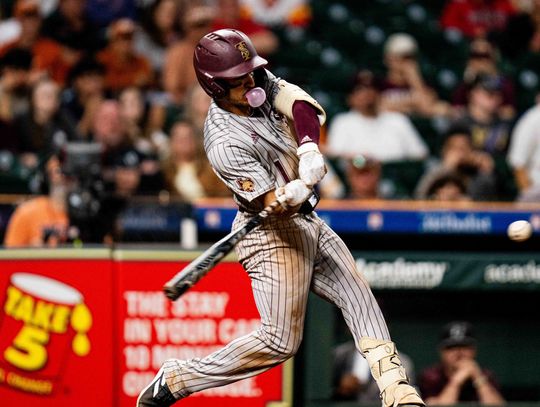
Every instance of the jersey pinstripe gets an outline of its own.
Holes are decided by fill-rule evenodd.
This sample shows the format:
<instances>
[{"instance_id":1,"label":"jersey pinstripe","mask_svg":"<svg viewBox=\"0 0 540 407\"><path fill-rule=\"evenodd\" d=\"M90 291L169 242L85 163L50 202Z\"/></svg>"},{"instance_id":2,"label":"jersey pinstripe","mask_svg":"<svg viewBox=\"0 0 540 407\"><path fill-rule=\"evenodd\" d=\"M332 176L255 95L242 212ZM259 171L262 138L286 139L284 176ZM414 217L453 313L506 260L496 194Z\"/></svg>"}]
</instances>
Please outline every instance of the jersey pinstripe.
<instances>
[{"instance_id":1,"label":"jersey pinstripe","mask_svg":"<svg viewBox=\"0 0 540 407\"><path fill-rule=\"evenodd\" d=\"M301 343L308 295L310 290L340 307L357 345L363 336L389 341L389 334L382 314L363 275L357 270L354 258L344 243L331 228L314 213L306 215L296 214L290 217L270 217L243 239L235 248L239 260L251 278L255 301L261 317L261 324L259 329L232 342L223 348L206 357L182 361L174 359L165 362L164 367L167 386L180 399L200 390L227 384L261 373L293 356ZM258 117L240 117L223 110L213 103L210 109L205 127L205 149L212 165L218 175L234 193L241 210L235 218L233 228L237 228L249 220L253 213L262 208L255 198L298 177L297 142L290 132L285 119L272 108L276 78L269 74L268 97Z\"/></svg>"}]
</instances>

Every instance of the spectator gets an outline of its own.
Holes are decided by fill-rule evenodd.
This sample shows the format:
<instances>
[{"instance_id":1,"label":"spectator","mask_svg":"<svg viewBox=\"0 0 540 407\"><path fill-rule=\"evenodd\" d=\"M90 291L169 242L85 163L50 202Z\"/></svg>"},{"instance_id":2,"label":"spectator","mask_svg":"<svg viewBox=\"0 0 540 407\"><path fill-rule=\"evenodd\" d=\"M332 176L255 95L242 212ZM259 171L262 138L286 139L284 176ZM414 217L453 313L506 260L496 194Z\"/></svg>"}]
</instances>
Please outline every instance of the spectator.
<instances>
[{"instance_id":1,"label":"spectator","mask_svg":"<svg viewBox=\"0 0 540 407\"><path fill-rule=\"evenodd\" d=\"M4 243L5 248L23 247L27 246L36 247L54 247L66 241L69 222L66 202L68 181L62 173L59 160L54 156L46 164L48 191L47 195L35 197L19 205L15 210L8 222Z\"/></svg>"},{"instance_id":2,"label":"spectator","mask_svg":"<svg viewBox=\"0 0 540 407\"><path fill-rule=\"evenodd\" d=\"M243 32L249 36L258 53L263 56L268 56L275 52L279 46L279 41L276 35L266 27L256 23L250 18L243 14L238 0L217 0L217 16L212 25L211 31L226 28L236 29Z\"/></svg>"},{"instance_id":3,"label":"spectator","mask_svg":"<svg viewBox=\"0 0 540 407\"><path fill-rule=\"evenodd\" d=\"M285 26L294 27L306 27L311 20L311 9L307 0L242 0L241 3L245 13L257 23L270 27L281 27Z\"/></svg>"},{"instance_id":4,"label":"spectator","mask_svg":"<svg viewBox=\"0 0 540 407\"><path fill-rule=\"evenodd\" d=\"M147 126L146 122L147 116L144 95L140 88L133 86L123 89L119 94L118 99L120 106L120 112L125 124L130 137L136 143L140 143L143 150L151 149L147 136Z\"/></svg>"},{"instance_id":5,"label":"spectator","mask_svg":"<svg viewBox=\"0 0 540 407\"><path fill-rule=\"evenodd\" d=\"M374 159L360 155L347 161L346 174L346 178L349 188L349 192L346 198L355 199L375 199L382 198L382 194L380 188L381 174L382 170L381 163Z\"/></svg>"},{"instance_id":6,"label":"spectator","mask_svg":"<svg viewBox=\"0 0 540 407\"><path fill-rule=\"evenodd\" d=\"M127 87L132 86L145 87L151 85L153 78L153 72L150 63L146 58L135 51L133 43L133 37L136 27L135 23L129 19L120 19L111 24L109 32L109 37L110 41L108 46L97 54L97 59L105 68L105 85L108 90L114 92L118 92Z\"/></svg>"},{"instance_id":7,"label":"spectator","mask_svg":"<svg viewBox=\"0 0 540 407\"><path fill-rule=\"evenodd\" d=\"M198 83L191 87L187 94L185 113L185 116L192 124L196 133L196 136L202 139L203 129L209 107L210 107L211 99L201 87Z\"/></svg>"},{"instance_id":8,"label":"spectator","mask_svg":"<svg viewBox=\"0 0 540 407\"><path fill-rule=\"evenodd\" d=\"M63 92L62 99L62 105L70 115L72 119L77 125L78 132L83 137L88 138L94 119L95 112L97 108L106 95L105 88L105 67L94 59L85 57L78 62L71 70L69 74L69 82L70 86Z\"/></svg>"},{"instance_id":9,"label":"spectator","mask_svg":"<svg viewBox=\"0 0 540 407\"><path fill-rule=\"evenodd\" d=\"M20 140L19 148L21 153L20 160L25 167L33 169L38 166L39 160L52 154L57 154L67 141L78 139L76 128L74 124L60 106L60 87L50 79L45 78L38 81L32 88L30 108L28 112L17 117L15 121Z\"/></svg>"},{"instance_id":10,"label":"spectator","mask_svg":"<svg viewBox=\"0 0 540 407\"><path fill-rule=\"evenodd\" d=\"M194 130L190 123L185 121L179 121L173 125L170 134L170 156L164 160L163 165L167 188L171 195L180 197L188 201L192 201L199 198L207 197L230 196L230 192L214 173L204 153L202 146L202 139L196 137Z\"/></svg>"},{"instance_id":11,"label":"spectator","mask_svg":"<svg viewBox=\"0 0 540 407\"><path fill-rule=\"evenodd\" d=\"M43 35L56 41L64 46L63 54L76 63L82 56L90 56L105 45L105 38L104 31L90 21L85 11L86 0L59 0L56 9L45 19L42 29Z\"/></svg>"},{"instance_id":12,"label":"spectator","mask_svg":"<svg viewBox=\"0 0 540 407\"><path fill-rule=\"evenodd\" d=\"M471 135L466 128L452 128L448 133L442 146L440 162L425 173L418 183L415 193L415 199L431 199L434 192L434 185L441 183L441 178L445 178L449 174L453 174L454 178L459 178L464 187L464 193L473 200L478 201L494 200L498 199L494 159L488 153L472 149Z\"/></svg>"},{"instance_id":13,"label":"spectator","mask_svg":"<svg viewBox=\"0 0 540 407\"><path fill-rule=\"evenodd\" d=\"M333 359L334 363L333 374L333 399L343 401L356 401L360 403L373 404L380 403L379 389L375 381L371 375L369 366L366 360L358 350L355 345L354 341L349 341L335 347L333 351ZM411 359L404 353L400 351L399 356L409 378L411 378L410 383L414 385L414 365Z\"/></svg>"},{"instance_id":14,"label":"spectator","mask_svg":"<svg viewBox=\"0 0 540 407\"><path fill-rule=\"evenodd\" d=\"M106 183L114 183L114 168L119 159L126 151L134 149L133 143L128 134L124 120L122 119L120 105L118 101L112 99L108 99L99 103L95 113L92 128L92 140L101 144L103 149L103 177Z\"/></svg>"},{"instance_id":15,"label":"spectator","mask_svg":"<svg viewBox=\"0 0 540 407\"><path fill-rule=\"evenodd\" d=\"M138 150L137 145L128 132L127 124L122 114L121 104L117 101L112 99L102 101L96 110L92 131L93 140L101 144L103 148L103 179L109 189L115 188L116 182L116 169L118 166L122 168L126 167L123 163L127 153L134 151L136 152L137 165L139 168L139 181L137 185L137 193L143 193L147 194L160 191L163 187L164 183L159 164L156 157L150 152ZM128 160L132 161L133 154L128 154ZM132 165L128 162L127 168Z\"/></svg>"},{"instance_id":16,"label":"spectator","mask_svg":"<svg viewBox=\"0 0 540 407\"><path fill-rule=\"evenodd\" d=\"M8 156L12 157L19 151L19 139L14 122L14 117L27 111L28 107L28 99L26 94L29 74L32 56L27 50L13 49L6 53L3 58L0 58L0 151L4 150L8 152Z\"/></svg>"},{"instance_id":17,"label":"spectator","mask_svg":"<svg viewBox=\"0 0 540 407\"><path fill-rule=\"evenodd\" d=\"M499 78L500 82L502 101L498 111L499 117L509 120L513 119L516 113L515 106L516 103L514 85L511 79L501 74L497 65L498 59L498 51L493 44L484 39L476 39L470 42L469 51L469 55L466 66L464 70L463 81L459 84L454 93L452 100L453 105L462 108L467 105L471 86L475 81L478 75L489 75Z\"/></svg>"},{"instance_id":18,"label":"spectator","mask_svg":"<svg viewBox=\"0 0 540 407\"><path fill-rule=\"evenodd\" d=\"M114 188L113 192L118 198L125 199L141 194L139 188L141 184L141 159L139 153L133 149L128 149L116 157L114 164Z\"/></svg>"},{"instance_id":19,"label":"spectator","mask_svg":"<svg viewBox=\"0 0 540 407\"><path fill-rule=\"evenodd\" d=\"M504 55L511 60L515 61L529 52L535 54L540 53L540 1L536 0L531 0L527 8L522 7L520 12L510 17L507 24L506 29L497 36L498 42L501 50Z\"/></svg>"},{"instance_id":20,"label":"spectator","mask_svg":"<svg viewBox=\"0 0 540 407\"><path fill-rule=\"evenodd\" d=\"M368 71L362 71L357 74L348 99L350 111L336 115L329 128L328 141L328 154L335 157L350 158L359 155L367 155L379 161L384 162L400 160L420 160L425 158L428 153L427 147L410 121L405 115L397 112L383 112L379 111L380 91L380 85L372 73Z\"/></svg>"},{"instance_id":21,"label":"spectator","mask_svg":"<svg viewBox=\"0 0 540 407\"><path fill-rule=\"evenodd\" d=\"M487 152L495 158L506 155L510 135L511 123L509 120L501 118L499 114L500 108L502 104L502 83L500 77L481 74L477 76L471 86L468 103L465 112L458 118L454 121L453 125L460 127L464 127L468 129L472 137L473 148Z\"/></svg>"},{"instance_id":22,"label":"spectator","mask_svg":"<svg viewBox=\"0 0 540 407\"><path fill-rule=\"evenodd\" d=\"M426 191L426 199L435 201L452 202L465 202L471 200L467 193L467 188L464 180L461 174L451 170L445 170L436 175Z\"/></svg>"},{"instance_id":23,"label":"spectator","mask_svg":"<svg viewBox=\"0 0 540 407\"><path fill-rule=\"evenodd\" d=\"M457 30L469 38L484 37L491 33L504 30L509 17L513 15L516 11L511 0L447 0L440 19L441 25L444 29L453 29Z\"/></svg>"},{"instance_id":24,"label":"spectator","mask_svg":"<svg viewBox=\"0 0 540 407\"><path fill-rule=\"evenodd\" d=\"M421 73L418 62L418 46L416 40L407 33L396 33L388 37L384 47L384 61L388 71L383 81L381 97L381 110L394 111L409 115L424 116L430 117L441 115L447 115L451 114L449 104L439 99L435 91L426 84Z\"/></svg>"},{"instance_id":25,"label":"spectator","mask_svg":"<svg viewBox=\"0 0 540 407\"><path fill-rule=\"evenodd\" d=\"M140 29L135 32L134 41L135 50L149 60L155 73L159 76L162 72L167 48L173 44L180 37L179 16L179 9L177 0L156 0L142 15Z\"/></svg>"},{"instance_id":26,"label":"spectator","mask_svg":"<svg viewBox=\"0 0 540 407\"><path fill-rule=\"evenodd\" d=\"M537 97L537 101L536 105L527 110L524 114L518 121L513 131L507 160L514 172L515 178L520 194L519 200L529 200L527 196L538 196L538 191L540 191L540 97Z\"/></svg>"},{"instance_id":27,"label":"spectator","mask_svg":"<svg viewBox=\"0 0 540 407\"><path fill-rule=\"evenodd\" d=\"M30 52L25 49L14 48L6 52L0 60L1 73L0 80L0 121L11 123L14 117L27 111L29 106L27 95L29 84L29 76L32 60L32 56Z\"/></svg>"},{"instance_id":28,"label":"spectator","mask_svg":"<svg viewBox=\"0 0 540 407\"><path fill-rule=\"evenodd\" d=\"M163 85L165 90L169 95L173 103L177 106L184 106L186 94L190 88L198 83L193 65L193 55L196 45L202 36L210 31L211 23L215 15L215 10L207 6L194 6L187 9L183 17L182 24L185 34L182 40L177 42L167 50L163 71Z\"/></svg>"},{"instance_id":29,"label":"spectator","mask_svg":"<svg viewBox=\"0 0 540 407\"><path fill-rule=\"evenodd\" d=\"M20 23L21 31L18 37L0 48L0 56L4 55L8 50L15 48L27 49L32 55L32 77L34 81L40 77L48 75L60 84L64 84L69 70L74 61L66 57L63 52L61 45L53 40L39 36L42 20L40 13L39 4L38 0L19 0L15 3L14 12L15 16Z\"/></svg>"},{"instance_id":30,"label":"spectator","mask_svg":"<svg viewBox=\"0 0 540 407\"><path fill-rule=\"evenodd\" d=\"M443 328L439 345L440 363L426 369L421 373L418 383L420 391L428 405L449 405L464 402L474 402L486 405L501 405L505 402L498 389L493 373L481 367L476 359L477 349L477 342L473 334L473 328L470 323L462 321L456 321L448 324Z\"/></svg>"}]
</instances>

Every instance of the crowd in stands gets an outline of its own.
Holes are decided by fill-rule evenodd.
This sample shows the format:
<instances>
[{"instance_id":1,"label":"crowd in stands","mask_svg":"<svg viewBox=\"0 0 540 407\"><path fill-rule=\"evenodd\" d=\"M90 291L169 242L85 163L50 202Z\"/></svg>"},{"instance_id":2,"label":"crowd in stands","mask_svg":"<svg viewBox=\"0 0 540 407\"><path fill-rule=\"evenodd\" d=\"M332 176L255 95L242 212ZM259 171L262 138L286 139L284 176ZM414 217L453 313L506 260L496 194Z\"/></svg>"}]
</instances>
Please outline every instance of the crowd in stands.
<instances>
[{"instance_id":1,"label":"crowd in stands","mask_svg":"<svg viewBox=\"0 0 540 407\"><path fill-rule=\"evenodd\" d=\"M317 96L330 114L321 146L328 158L329 174L319 188L323 198L534 201L540 194L540 158L539 107L531 97L524 106L520 97L524 81L530 94L539 89L533 61L540 60L540 1L530 0L467 0L421 1L403 0L342 3L328 0L128 0L107 3L96 0L3 0L0 11L0 193L41 194L49 179L47 167L52 159L62 161L67 143L99 143L103 156L100 168L104 191L125 198L135 195L169 196L190 201L200 198L231 196L212 172L202 152L202 128L210 100L198 85L191 61L195 43L207 32L227 26L249 34L259 53L269 60L273 70ZM346 42L327 42L340 31L328 32L320 18L322 12L358 32L358 38L349 35ZM426 72L426 60L441 62L434 71L441 74L449 60L460 69L459 77L443 76L445 87ZM464 45L464 55L443 48L426 50L424 46L436 37ZM338 59L347 52L341 48L353 49L351 76L341 76L336 87L332 80L333 72L350 65ZM321 52L319 63L309 67L310 52L329 44L334 52ZM405 187L392 177L396 172L413 174ZM517 79L515 68L527 60L531 69ZM374 30L386 20L397 21L392 28ZM314 73L296 81L295 73L312 69ZM295 59L305 60L299 71L288 64ZM418 24L400 24L404 18L414 19ZM323 67L324 77L314 74Z\"/></svg>"}]
</instances>

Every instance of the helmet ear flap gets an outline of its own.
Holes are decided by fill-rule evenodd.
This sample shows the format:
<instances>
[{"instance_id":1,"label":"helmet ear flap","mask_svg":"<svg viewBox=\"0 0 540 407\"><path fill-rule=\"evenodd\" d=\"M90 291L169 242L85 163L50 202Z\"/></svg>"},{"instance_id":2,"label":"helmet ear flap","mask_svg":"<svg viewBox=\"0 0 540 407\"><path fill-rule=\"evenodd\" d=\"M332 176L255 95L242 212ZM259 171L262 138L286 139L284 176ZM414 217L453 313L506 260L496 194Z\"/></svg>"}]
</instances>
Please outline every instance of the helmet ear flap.
<instances>
[{"instance_id":1,"label":"helmet ear flap","mask_svg":"<svg viewBox=\"0 0 540 407\"><path fill-rule=\"evenodd\" d=\"M199 80L199 83L205 92L213 98L219 99L223 97L227 92L227 90L223 83L220 84L218 79L206 77L201 77L202 75L197 72L196 73Z\"/></svg>"}]
</instances>

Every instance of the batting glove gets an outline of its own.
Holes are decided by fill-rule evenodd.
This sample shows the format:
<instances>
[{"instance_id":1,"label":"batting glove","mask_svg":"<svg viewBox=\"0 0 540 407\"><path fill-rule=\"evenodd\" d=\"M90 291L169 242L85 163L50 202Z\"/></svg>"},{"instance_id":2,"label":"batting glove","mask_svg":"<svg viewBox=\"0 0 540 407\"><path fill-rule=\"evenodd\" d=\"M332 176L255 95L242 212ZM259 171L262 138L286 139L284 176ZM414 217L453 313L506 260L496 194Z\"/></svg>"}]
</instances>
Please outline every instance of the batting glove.
<instances>
[{"instance_id":1,"label":"batting glove","mask_svg":"<svg viewBox=\"0 0 540 407\"><path fill-rule=\"evenodd\" d=\"M293 207L302 204L312 193L311 189L307 187L305 183L300 179L295 180L291 181L284 186L276 189L276 197L283 203L285 207Z\"/></svg>"},{"instance_id":2,"label":"batting glove","mask_svg":"<svg viewBox=\"0 0 540 407\"><path fill-rule=\"evenodd\" d=\"M304 144L297 148L297 153L300 158L299 165L299 176L301 180L305 182L305 185L312 186L318 183L325 176L327 169L324 160L324 158L320 152L316 143L309 142Z\"/></svg>"}]
</instances>

